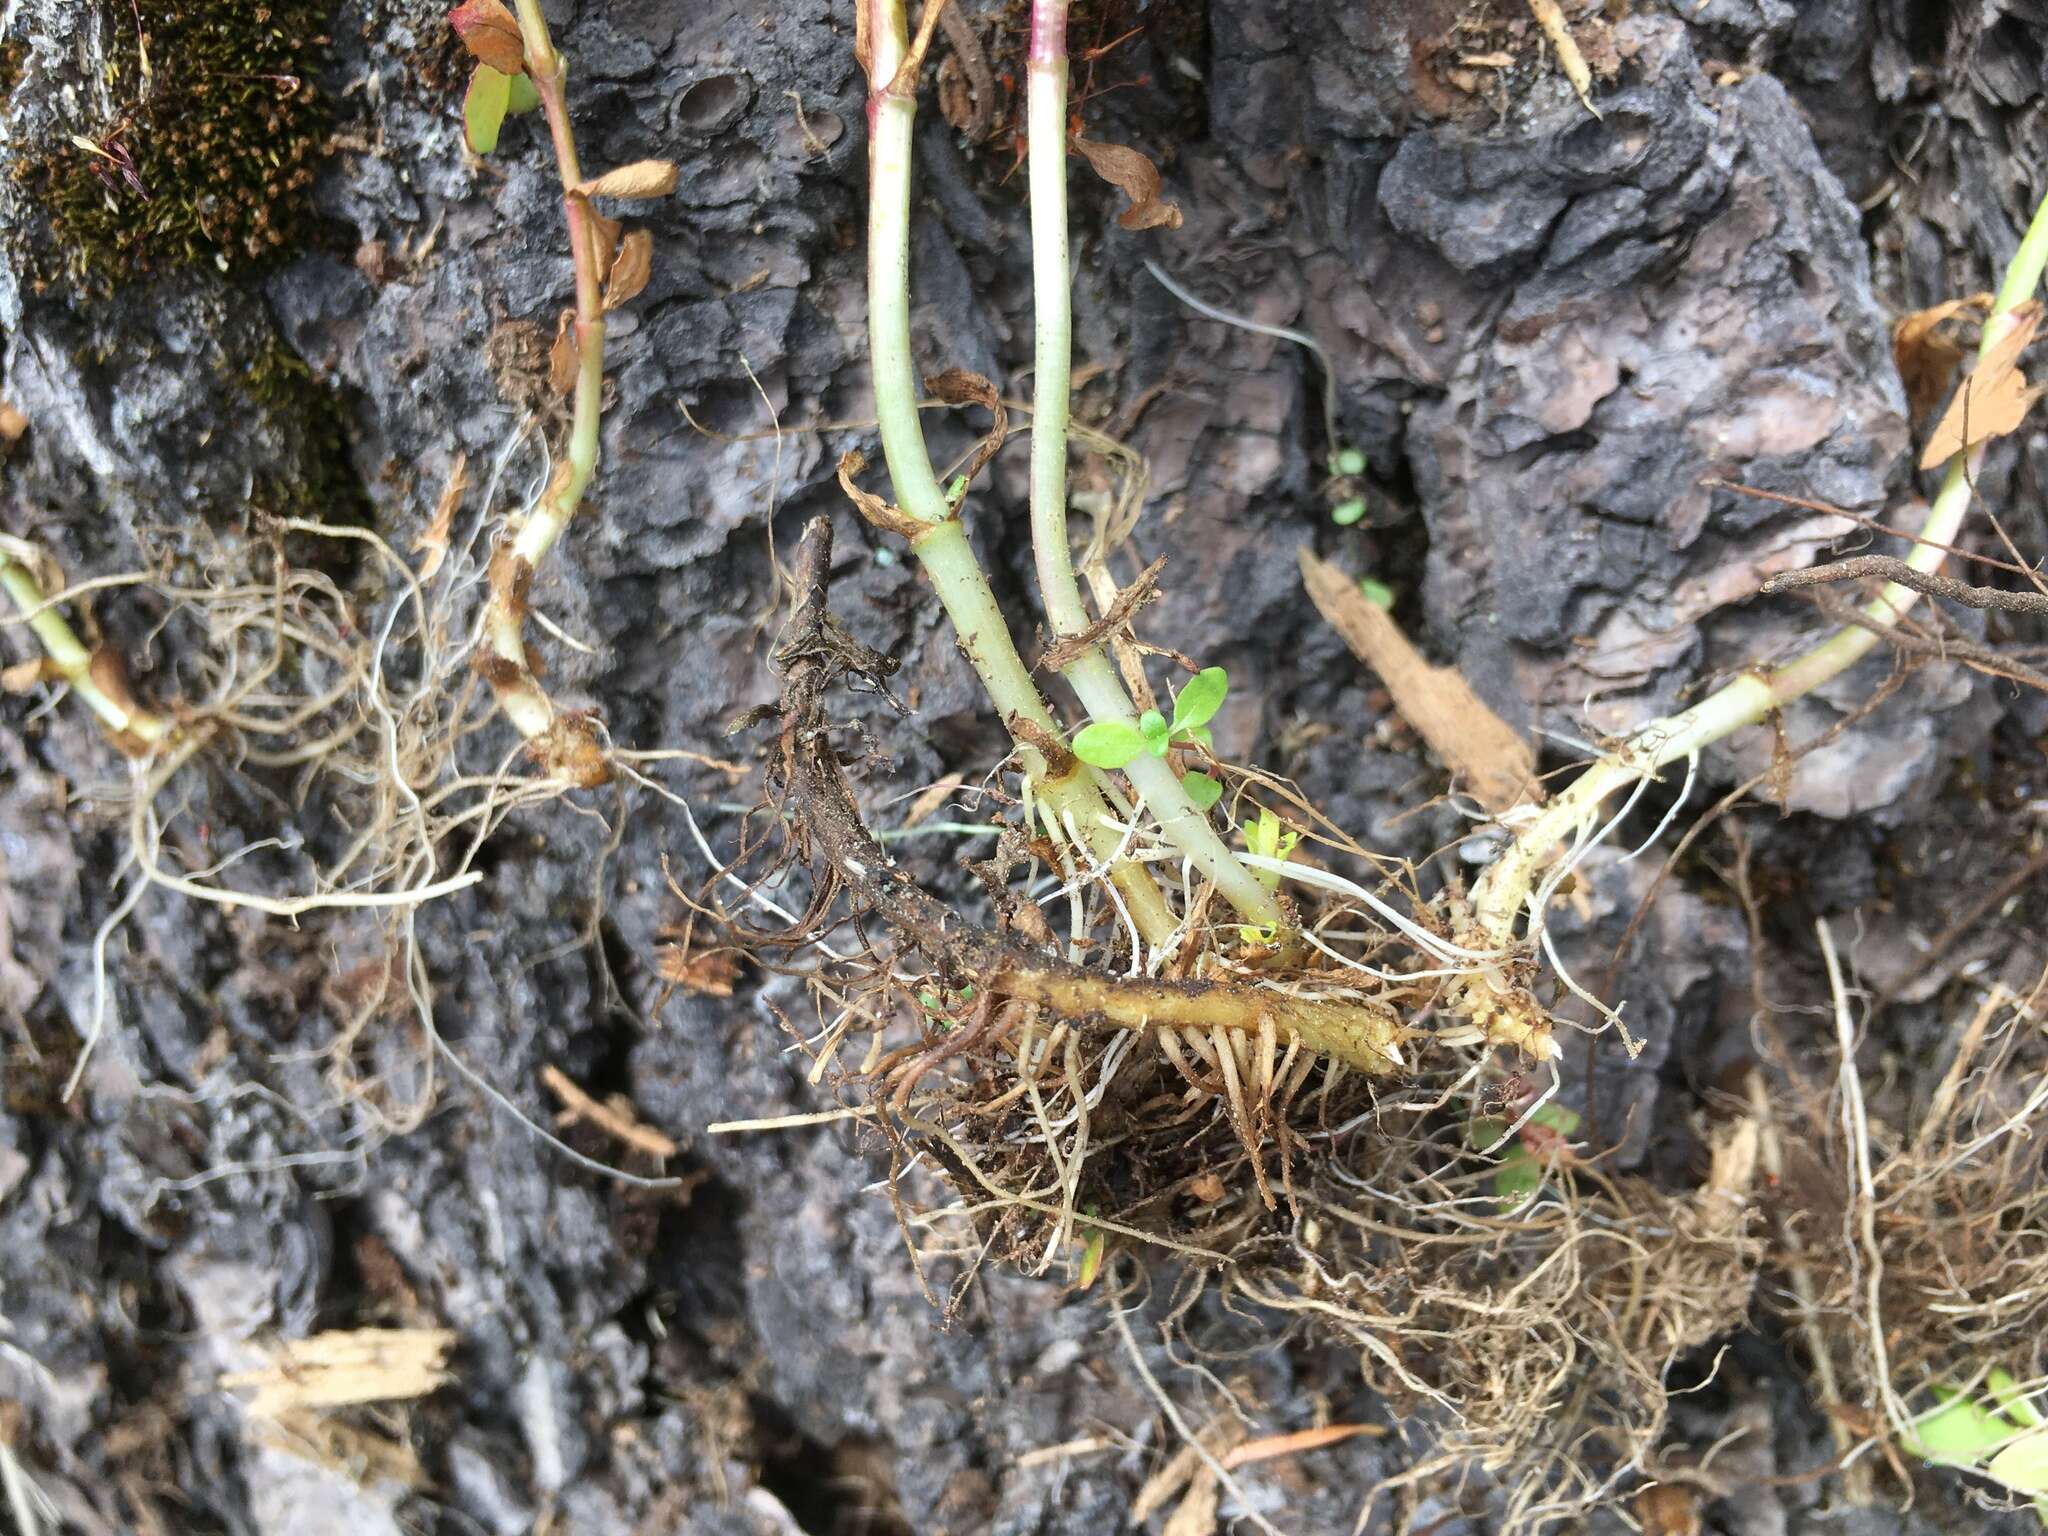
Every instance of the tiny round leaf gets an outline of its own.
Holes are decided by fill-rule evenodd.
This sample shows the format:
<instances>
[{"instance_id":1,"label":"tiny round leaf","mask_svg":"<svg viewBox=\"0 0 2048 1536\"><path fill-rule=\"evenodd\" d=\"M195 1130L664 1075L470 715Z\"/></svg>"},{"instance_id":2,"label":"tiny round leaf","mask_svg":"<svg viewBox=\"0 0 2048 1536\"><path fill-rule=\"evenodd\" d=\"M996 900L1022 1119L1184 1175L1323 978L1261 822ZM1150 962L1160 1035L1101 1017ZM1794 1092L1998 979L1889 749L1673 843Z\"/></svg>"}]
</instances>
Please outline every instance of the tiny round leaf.
<instances>
[{"instance_id":1,"label":"tiny round leaf","mask_svg":"<svg viewBox=\"0 0 2048 1536\"><path fill-rule=\"evenodd\" d=\"M1364 517L1367 509L1365 500L1360 497L1352 497L1334 506L1331 512L1331 520L1339 526L1349 526L1359 523Z\"/></svg>"},{"instance_id":2,"label":"tiny round leaf","mask_svg":"<svg viewBox=\"0 0 2048 1536\"><path fill-rule=\"evenodd\" d=\"M1222 785L1210 776L1200 772L1189 772L1182 781L1190 798L1197 807L1205 811L1212 809L1222 797Z\"/></svg>"}]
</instances>

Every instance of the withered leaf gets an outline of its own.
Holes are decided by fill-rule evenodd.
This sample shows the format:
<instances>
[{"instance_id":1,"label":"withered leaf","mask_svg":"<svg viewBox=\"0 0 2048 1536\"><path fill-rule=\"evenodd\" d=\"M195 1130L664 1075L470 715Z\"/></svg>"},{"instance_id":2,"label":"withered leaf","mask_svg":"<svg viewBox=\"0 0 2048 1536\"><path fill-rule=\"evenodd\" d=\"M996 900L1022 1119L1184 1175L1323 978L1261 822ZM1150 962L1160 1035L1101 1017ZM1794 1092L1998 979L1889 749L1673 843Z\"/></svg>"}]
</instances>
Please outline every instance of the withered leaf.
<instances>
[{"instance_id":1,"label":"withered leaf","mask_svg":"<svg viewBox=\"0 0 2048 1536\"><path fill-rule=\"evenodd\" d=\"M1161 227L1179 229L1183 217L1177 205L1161 199L1162 181L1158 168L1145 154L1127 146L1089 140L1077 134L1072 147L1086 158L1096 174L1120 189L1131 202L1117 217L1119 226L1132 231Z\"/></svg>"},{"instance_id":2,"label":"withered leaf","mask_svg":"<svg viewBox=\"0 0 2048 1536\"><path fill-rule=\"evenodd\" d=\"M429 524L413 542L412 550L426 554L417 577L423 583L431 581L445 559L450 540L453 518L468 484L466 452L459 452L451 465Z\"/></svg>"},{"instance_id":3,"label":"withered leaf","mask_svg":"<svg viewBox=\"0 0 2048 1536\"><path fill-rule=\"evenodd\" d=\"M856 448L842 455L837 467L837 476L842 489L854 503L863 518L877 528L911 538L929 531L928 526L913 516L888 503L878 496L859 487L855 479L866 467L866 456Z\"/></svg>"},{"instance_id":4,"label":"withered leaf","mask_svg":"<svg viewBox=\"0 0 2048 1536\"><path fill-rule=\"evenodd\" d=\"M549 352L549 380L551 389L559 396L567 396L574 388L578 375L580 358L575 333L575 310L566 307L559 313L557 333Z\"/></svg>"},{"instance_id":5,"label":"withered leaf","mask_svg":"<svg viewBox=\"0 0 2048 1536\"><path fill-rule=\"evenodd\" d=\"M949 405L978 405L991 412L992 426L960 473L967 485L1000 449L1007 435L1007 413L998 391L989 380L968 370L953 368L925 378L926 386L934 396Z\"/></svg>"},{"instance_id":6,"label":"withered leaf","mask_svg":"<svg viewBox=\"0 0 2048 1536\"><path fill-rule=\"evenodd\" d=\"M517 20L501 0L464 0L449 12L449 22L468 51L478 60L505 75L523 74L525 70L523 37Z\"/></svg>"},{"instance_id":7,"label":"withered leaf","mask_svg":"<svg viewBox=\"0 0 2048 1536\"><path fill-rule=\"evenodd\" d=\"M0 399L0 456L11 450L26 432L29 424L26 415L9 402Z\"/></svg>"},{"instance_id":8,"label":"withered leaf","mask_svg":"<svg viewBox=\"0 0 2048 1536\"><path fill-rule=\"evenodd\" d=\"M2043 390L2029 387L2016 363L2039 330L2043 314L2040 302L2031 300L2012 311L2005 329L1956 393L1929 440L1919 463L1922 469L1935 469L1958 453L2015 430Z\"/></svg>"},{"instance_id":9,"label":"withered leaf","mask_svg":"<svg viewBox=\"0 0 2048 1536\"><path fill-rule=\"evenodd\" d=\"M0 692L12 695L27 694L44 680L49 667L45 658L35 657L0 670Z\"/></svg>"},{"instance_id":10,"label":"withered leaf","mask_svg":"<svg viewBox=\"0 0 2048 1536\"><path fill-rule=\"evenodd\" d=\"M601 280L608 275L616 258L622 234L622 223L599 214L585 202L589 238L596 270Z\"/></svg>"},{"instance_id":11,"label":"withered leaf","mask_svg":"<svg viewBox=\"0 0 2048 1536\"><path fill-rule=\"evenodd\" d=\"M664 980L687 991L708 996L731 997L739 972L737 957L726 951L689 952L682 944L669 943L661 946L657 952L657 970Z\"/></svg>"},{"instance_id":12,"label":"withered leaf","mask_svg":"<svg viewBox=\"0 0 2048 1536\"><path fill-rule=\"evenodd\" d=\"M1981 293L1967 298L1952 300L1902 317L1893 328L1893 355L1908 397L1910 419L1917 423L1925 419L1942 400L1964 351L1945 331L1946 323L1967 312L1987 309L1992 295Z\"/></svg>"},{"instance_id":13,"label":"withered leaf","mask_svg":"<svg viewBox=\"0 0 2048 1536\"><path fill-rule=\"evenodd\" d=\"M626 234L609 274L604 295L603 308L607 312L617 308L635 297L645 288L650 276L654 237L648 229L640 228Z\"/></svg>"},{"instance_id":14,"label":"withered leaf","mask_svg":"<svg viewBox=\"0 0 2048 1536\"><path fill-rule=\"evenodd\" d=\"M593 198L647 199L667 196L675 190L679 172L674 162L651 158L615 168L597 177L584 180L575 189L585 196Z\"/></svg>"}]
</instances>

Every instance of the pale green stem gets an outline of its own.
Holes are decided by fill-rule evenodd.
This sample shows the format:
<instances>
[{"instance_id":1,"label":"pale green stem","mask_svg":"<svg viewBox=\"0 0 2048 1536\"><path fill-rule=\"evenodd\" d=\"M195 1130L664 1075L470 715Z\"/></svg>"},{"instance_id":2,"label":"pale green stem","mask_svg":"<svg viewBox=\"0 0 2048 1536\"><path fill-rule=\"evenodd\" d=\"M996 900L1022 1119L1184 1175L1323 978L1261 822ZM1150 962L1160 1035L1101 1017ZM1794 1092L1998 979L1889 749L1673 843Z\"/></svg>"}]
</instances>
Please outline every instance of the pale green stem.
<instances>
[{"instance_id":1,"label":"pale green stem","mask_svg":"<svg viewBox=\"0 0 2048 1536\"><path fill-rule=\"evenodd\" d=\"M1756 723L1837 676L1867 654L1921 598L1916 590L1891 582L1863 610L1870 625L1845 625L1801 657L1776 668L1745 673L1685 712L1640 727L1627 742L1593 764L1519 831L1513 843L1480 879L1474 891L1475 913L1488 942L1508 944L1550 851L1591 824L1607 796L1669 764L1686 759L1737 730ZM1982 446L1972 452L1958 452L1952 459L1907 563L1920 572L1937 571L1963 525ZM2048 266L2048 199L2043 200L2012 260L1982 331L1979 363L2010 330L2013 309L2034 295Z\"/></svg>"},{"instance_id":2,"label":"pale green stem","mask_svg":"<svg viewBox=\"0 0 2048 1536\"><path fill-rule=\"evenodd\" d=\"M1067 522L1067 445L1071 374L1071 281L1068 236L1066 145L1067 58L1065 44L1066 0L1035 0L1027 80L1028 159L1035 301L1034 405L1030 487L1034 551L1042 600L1055 635L1065 638L1084 633L1091 624L1073 568ZM1224 844L1168 762L1146 751L1123 769L1159 824L1164 838L1199 870L1249 923L1276 929L1285 921L1278 901ZM1137 712L1112 662L1099 645L1088 646L1061 671L1092 719L1137 726Z\"/></svg>"},{"instance_id":3,"label":"pale green stem","mask_svg":"<svg viewBox=\"0 0 2048 1536\"><path fill-rule=\"evenodd\" d=\"M918 394L909 325L909 218L916 104L914 79L891 89L909 47L902 0L860 0L868 6L870 47L869 332L873 384L883 449L898 506L930 529L911 540L912 550L930 579L983 686L1006 723L1022 720L1055 741L1065 734L1038 692L956 516L932 468L918 413ZM1072 827L1095 859L1105 862L1142 936L1151 944L1165 943L1179 924L1144 866L1115 857L1121 840L1100 786L1084 764L1055 776L1042 753L1012 726L1024 771L1062 825Z\"/></svg>"},{"instance_id":4,"label":"pale green stem","mask_svg":"<svg viewBox=\"0 0 2048 1536\"><path fill-rule=\"evenodd\" d=\"M0 552L0 587L5 589L47 654L51 665L69 687L111 729L148 745L161 741L171 729L162 717L121 702L102 689L92 674L92 655L57 609L49 605L36 577L27 566Z\"/></svg>"},{"instance_id":5,"label":"pale green stem","mask_svg":"<svg viewBox=\"0 0 2048 1536\"><path fill-rule=\"evenodd\" d=\"M578 364L566 457L533 509L517 524L492 579L492 595L485 619L485 640L496 663L487 673L504 711L524 736L537 737L552 727L555 712L527 664L524 634L527 606L525 594L533 574L571 522L598 464L604 364L603 275L598 269L587 198L575 190L583 179L565 97L566 62L554 47L538 0L517 0L529 76L541 100L557 162L576 283L575 330Z\"/></svg>"}]
</instances>

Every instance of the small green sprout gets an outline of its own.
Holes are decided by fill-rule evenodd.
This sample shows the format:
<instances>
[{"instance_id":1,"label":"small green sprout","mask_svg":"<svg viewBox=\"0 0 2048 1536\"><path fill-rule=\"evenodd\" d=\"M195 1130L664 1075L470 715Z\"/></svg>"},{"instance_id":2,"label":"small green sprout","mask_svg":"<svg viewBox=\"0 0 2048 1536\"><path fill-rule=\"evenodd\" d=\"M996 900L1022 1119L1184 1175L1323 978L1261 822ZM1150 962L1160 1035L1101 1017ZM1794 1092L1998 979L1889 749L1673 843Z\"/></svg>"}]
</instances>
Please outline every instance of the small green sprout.
<instances>
[{"instance_id":1,"label":"small green sprout","mask_svg":"<svg viewBox=\"0 0 2048 1536\"><path fill-rule=\"evenodd\" d=\"M1075 735L1072 748L1082 760L1100 769L1121 769L1144 753L1163 758L1173 746L1197 743L1208 749L1214 742L1206 723L1214 717L1228 693L1226 669L1212 666L1198 673L1179 694L1170 723L1157 709L1147 709L1135 724L1110 720L1093 722Z\"/></svg>"},{"instance_id":2,"label":"small green sprout","mask_svg":"<svg viewBox=\"0 0 2048 1536\"><path fill-rule=\"evenodd\" d=\"M1339 526L1351 526L1361 521L1365 515L1368 506L1362 497L1351 497L1335 505L1331 512L1332 521Z\"/></svg>"},{"instance_id":3,"label":"small green sprout","mask_svg":"<svg viewBox=\"0 0 2048 1536\"><path fill-rule=\"evenodd\" d=\"M1367 600L1383 610L1391 611L1397 596L1392 587L1370 576L1360 579L1360 590Z\"/></svg>"},{"instance_id":4,"label":"small green sprout","mask_svg":"<svg viewBox=\"0 0 2048 1536\"><path fill-rule=\"evenodd\" d=\"M967 475L962 474L956 476L949 485L945 494L948 506L957 510L964 499L969 483Z\"/></svg>"},{"instance_id":5,"label":"small green sprout","mask_svg":"<svg viewBox=\"0 0 2048 1536\"><path fill-rule=\"evenodd\" d=\"M1551 1159L1545 1154L1548 1147L1561 1144L1577 1132L1581 1122L1578 1113L1557 1104L1546 1104L1535 1111L1512 1147L1502 1156L1494 1178L1495 1194L1503 1209L1514 1210L1541 1189ZM1503 1134L1507 1124L1498 1118L1484 1117L1468 1121L1465 1134L1468 1146L1476 1150L1492 1145Z\"/></svg>"},{"instance_id":6,"label":"small green sprout","mask_svg":"<svg viewBox=\"0 0 2048 1536\"><path fill-rule=\"evenodd\" d=\"M1078 1289L1085 1291L1091 1288L1099 1274L1106 1247L1106 1235L1101 1229L1085 1225L1078 1226L1077 1235L1081 1237L1083 1248L1077 1279ZM1093 1205L1083 1208L1083 1215L1093 1217L1099 1213Z\"/></svg>"},{"instance_id":7,"label":"small green sprout","mask_svg":"<svg viewBox=\"0 0 2048 1536\"><path fill-rule=\"evenodd\" d=\"M1245 824L1243 833L1248 851L1256 857L1284 861L1289 858L1301 839L1298 832L1285 829L1285 825L1270 808L1261 807L1257 818ZM1261 870L1255 872L1257 880L1269 890L1278 890L1280 876L1277 871Z\"/></svg>"},{"instance_id":8,"label":"small green sprout","mask_svg":"<svg viewBox=\"0 0 2048 1536\"><path fill-rule=\"evenodd\" d=\"M1993 1368L1986 1374L1984 1386L1997 1406L1987 1405L1980 1395L1938 1385L1933 1388L1939 1406L1917 1420L1904 1448L1931 1464L1978 1472L2017 1493L2033 1497L2044 1521L2048 1521L2048 1430L2039 1411L2005 1368Z\"/></svg>"},{"instance_id":9,"label":"small green sprout","mask_svg":"<svg viewBox=\"0 0 2048 1536\"><path fill-rule=\"evenodd\" d=\"M1367 456L1355 446L1343 445L1334 452L1331 459L1331 468L1334 476L1353 477L1364 474L1368 466Z\"/></svg>"}]
</instances>

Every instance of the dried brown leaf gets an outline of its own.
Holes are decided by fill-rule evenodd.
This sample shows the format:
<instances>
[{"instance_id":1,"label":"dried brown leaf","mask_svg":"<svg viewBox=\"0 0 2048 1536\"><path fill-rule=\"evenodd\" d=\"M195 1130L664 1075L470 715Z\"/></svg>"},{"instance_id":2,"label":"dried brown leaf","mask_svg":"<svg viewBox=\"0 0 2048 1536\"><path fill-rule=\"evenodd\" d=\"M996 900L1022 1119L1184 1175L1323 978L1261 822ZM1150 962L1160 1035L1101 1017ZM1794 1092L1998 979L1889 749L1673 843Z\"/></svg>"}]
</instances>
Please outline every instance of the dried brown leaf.
<instances>
[{"instance_id":1,"label":"dried brown leaf","mask_svg":"<svg viewBox=\"0 0 2048 1536\"><path fill-rule=\"evenodd\" d=\"M649 230L642 228L633 230L625 235L606 282L602 308L607 312L617 308L640 294L646 286L651 272L653 237Z\"/></svg>"},{"instance_id":2,"label":"dried brown leaf","mask_svg":"<svg viewBox=\"0 0 2048 1536\"><path fill-rule=\"evenodd\" d=\"M34 657L0 670L0 693L15 695L25 694L41 684L47 674L46 659L39 657Z\"/></svg>"},{"instance_id":3,"label":"dried brown leaf","mask_svg":"<svg viewBox=\"0 0 2048 1536\"><path fill-rule=\"evenodd\" d=\"M1920 461L1921 469L1936 469L1958 453L2014 431L2043 390L2029 387L2017 361L2038 332L2043 313L2040 301L2032 300L2012 310L2006 329L1957 391L1929 440Z\"/></svg>"},{"instance_id":4,"label":"dried brown leaf","mask_svg":"<svg viewBox=\"0 0 2048 1536\"><path fill-rule=\"evenodd\" d=\"M524 41L517 19L500 0L464 0L449 12L449 22L466 48L477 60L507 76L525 73Z\"/></svg>"},{"instance_id":5,"label":"dried brown leaf","mask_svg":"<svg viewBox=\"0 0 2048 1536\"><path fill-rule=\"evenodd\" d=\"M674 162L663 159L648 159L613 168L599 176L581 182L574 190L589 198L644 199L664 197L674 192L678 181L678 168Z\"/></svg>"},{"instance_id":6,"label":"dried brown leaf","mask_svg":"<svg viewBox=\"0 0 2048 1536\"><path fill-rule=\"evenodd\" d=\"M1141 230L1158 227L1180 229L1183 219L1177 204L1161 199L1162 181L1158 167L1142 152L1126 146L1090 140L1076 134L1072 144L1100 177L1119 188L1131 202L1118 216L1118 225L1127 230Z\"/></svg>"},{"instance_id":7,"label":"dried brown leaf","mask_svg":"<svg viewBox=\"0 0 2048 1536\"><path fill-rule=\"evenodd\" d=\"M866 467L865 455L858 449L843 454L837 466L837 476L842 489L854 503L861 516L873 526L910 539L928 531L927 524L856 485L855 479Z\"/></svg>"},{"instance_id":8,"label":"dried brown leaf","mask_svg":"<svg viewBox=\"0 0 2048 1536\"><path fill-rule=\"evenodd\" d=\"M926 388L939 400L953 406L976 404L989 411L992 417L991 427L962 471L961 476L969 486L978 473L1000 449L1007 435L1007 413L999 393L987 378L957 367L926 378Z\"/></svg>"},{"instance_id":9,"label":"dried brown leaf","mask_svg":"<svg viewBox=\"0 0 2048 1536\"><path fill-rule=\"evenodd\" d=\"M429 523L412 545L413 551L425 553L417 578L423 583L431 581L445 559L450 540L453 518L468 484L466 453L458 453L450 468L447 478L437 500L435 511Z\"/></svg>"},{"instance_id":10,"label":"dried brown leaf","mask_svg":"<svg viewBox=\"0 0 2048 1536\"><path fill-rule=\"evenodd\" d=\"M1948 322L1965 313L1986 311L1993 298L1989 293L1981 293L1914 312L1901 318L1892 329L1894 358L1908 397L1910 419L1918 424L1934 410L1948 390L1956 368L1964 355L1962 347L1943 331Z\"/></svg>"},{"instance_id":11,"label":"dried brown leaf","mask_svg":"<svg viewBox=\"0 0 2048 1536\"><path fill-rule=\"evenodd\" d=\"M557 395L566 397L574 388L579 373L580 355L576 337L575 314L574 308L565 308L559 312L557 333L549 352L549 386Z\"/></svg>"},{"instance_id":12,"label":"dried brown leaf","mask_svg":"<svg viewBox=\"0 0 2048 1536\"><path fill-rule=\"evenodd\" d=\"M601 280L608 275L614 263L620 246L622 227L620 221L608 218L598 213L585 201L590 242L596 270Z\"/></svg>"},{"instance_id":13,"label":"dried brown leaf","mask_svg":"<svg viewBox=\"0 0 2048 1536\"><path fill-rule=\"evenodd\" d=\"M657 955L657 970L664 980L687 991L707 996L728 997L732 995L739 972L738 960L728 951L710 951L693 953L681 944L671 943L660 946Z\"/></svg>"},{"instance_id":14,"label":"dried brown leaf","mask_svg":"<svg viewBox=\"0 0 2048 1536\"><path fill-rule=\"evenodd\" d=\"M14 447L25 433L29 424L26 415L9 402L0 399L0 457L4 455Z\"/></svg>"}]
</instances>

